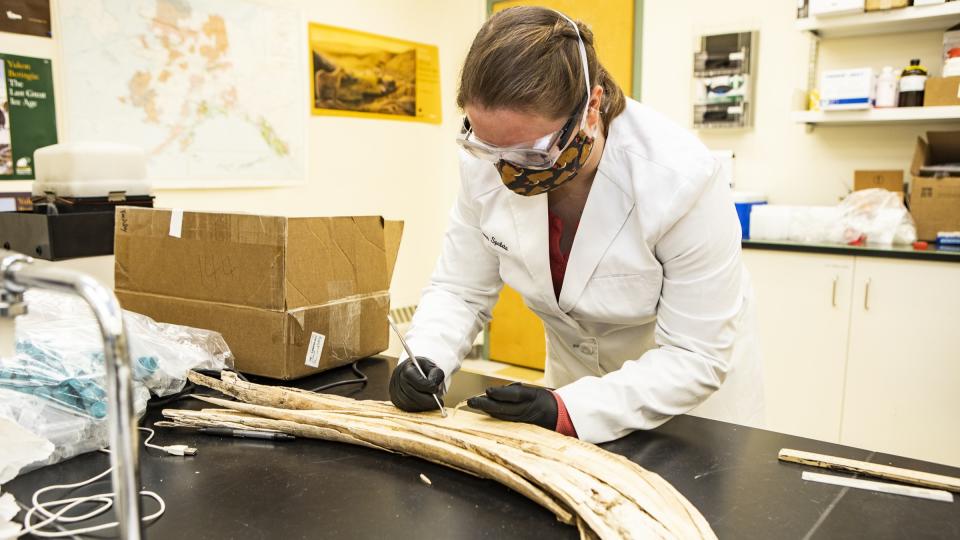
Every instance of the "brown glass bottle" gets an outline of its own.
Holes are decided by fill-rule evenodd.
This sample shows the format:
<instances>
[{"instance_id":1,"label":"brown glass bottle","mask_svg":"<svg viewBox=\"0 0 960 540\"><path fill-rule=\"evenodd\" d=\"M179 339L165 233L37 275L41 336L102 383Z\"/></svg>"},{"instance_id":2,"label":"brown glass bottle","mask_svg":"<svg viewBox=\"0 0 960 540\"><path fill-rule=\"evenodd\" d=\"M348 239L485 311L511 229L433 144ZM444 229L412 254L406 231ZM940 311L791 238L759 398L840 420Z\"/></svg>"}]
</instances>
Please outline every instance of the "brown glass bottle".
<instances>
[{"instance_id":1,"label":"brown glass bottle","mask_svg":"<svg viewBox=\"0 0 960 540\"><path fill-rule=\"evenodd\" d=\"M898 107L916 107L923 106L926 80L928 73L927 69L921 65L919 59L913 59L908 67L905 68L901 75L899 83L899 88Z\"/></svg>"}]
</instances>

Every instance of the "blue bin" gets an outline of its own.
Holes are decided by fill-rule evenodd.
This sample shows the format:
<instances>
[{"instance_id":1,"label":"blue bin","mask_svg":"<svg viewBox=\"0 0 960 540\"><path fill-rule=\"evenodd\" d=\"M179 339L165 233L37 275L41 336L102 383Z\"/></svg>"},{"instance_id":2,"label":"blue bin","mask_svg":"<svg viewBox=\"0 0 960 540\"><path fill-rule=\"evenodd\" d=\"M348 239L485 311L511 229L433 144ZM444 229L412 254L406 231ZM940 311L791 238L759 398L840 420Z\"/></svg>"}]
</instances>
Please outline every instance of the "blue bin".
<instances>
[{"instance_id":1,"label":"blue bin","mask_svg":"<svg viewBox=\"0 0 960 540\"><path fill-rule=\"evenodd\" d=\"M753 200L755 201L737 202L735 204L736 211L741 224L742 238L745 240L750 238L749 232L750 230L750 215L754 206L767 204L767 201Z\"/></svg>"}]
</instances>

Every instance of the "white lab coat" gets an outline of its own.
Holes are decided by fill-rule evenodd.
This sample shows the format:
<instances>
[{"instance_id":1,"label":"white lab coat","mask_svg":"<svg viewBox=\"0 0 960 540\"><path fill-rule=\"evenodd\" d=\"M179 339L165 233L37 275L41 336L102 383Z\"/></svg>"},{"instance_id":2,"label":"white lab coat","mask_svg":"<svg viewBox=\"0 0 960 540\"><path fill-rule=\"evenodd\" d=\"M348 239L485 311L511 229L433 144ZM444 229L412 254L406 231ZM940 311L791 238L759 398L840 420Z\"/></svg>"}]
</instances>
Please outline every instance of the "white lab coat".
<instances>
[{"instance_id":1,"label":"white lab coat","mask_svg":"<svg viewBox=\"0 0 960 540\"><path fill-rule=\"evenodd\" d=\"M580 438L594 443L616 439L634 430L655 428L673 416L687 412L706 401L696 414L753 426L762 424L763 392L757 348L749 323L751 298L749 280L741 262L741 234L729 187L719 179L717 162L697 138L649 108L629 99L625 112L612 121L601 160L574 240L558 302L554 292L549 264L547 195L524 197L507 190L492 164L461 153L461 190L452 212L440 259L419 304L407 337L413 351L434 361L445 373L448 384L491 312L503 282L514 288L545 324L547 339L546 381L561 395ZM724 389L707 401L722 384Z\"/></svg>"}]
</instances>

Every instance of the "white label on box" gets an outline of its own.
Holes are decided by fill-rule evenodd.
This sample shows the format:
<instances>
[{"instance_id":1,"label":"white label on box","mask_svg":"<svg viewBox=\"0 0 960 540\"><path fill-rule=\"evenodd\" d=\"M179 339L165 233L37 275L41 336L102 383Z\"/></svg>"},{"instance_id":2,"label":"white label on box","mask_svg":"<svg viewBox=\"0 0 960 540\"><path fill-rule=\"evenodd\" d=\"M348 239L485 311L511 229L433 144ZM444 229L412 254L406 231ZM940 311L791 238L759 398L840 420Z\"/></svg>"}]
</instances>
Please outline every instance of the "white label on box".
<instances>
[{"instance_id":1,"label":"white label on box","mask_svg":"<svg viewBox=\"0 0 960 540\"><path fill-rule=\"evenodd\" d=\"M173 209L171 212L169 231L169 235L173 237L180 238L182 233L183 211L182 209Z\"/></svg>"},{"instance_id":2,"label":"white label on box","mask_svg":"<svg viewBox=\"0 0 960 540\"><path fill-rule=\"evenodd\" d=\"M305 361L305 365L315 368L319 367L319 364L325 340L325 336L319 333L313 332L310 339Z\"/></svg>"},{"instance_id":3,"label":"white label on box","mask_svg":"<svg viewBox=\"0 0 960 540\"><path fill-rule=\"evenodd\" d=\"M742 61L746 58L744 52L740 51L740 52L729 53L728 59L731 61Z\"/></svg>"}]
</instances>

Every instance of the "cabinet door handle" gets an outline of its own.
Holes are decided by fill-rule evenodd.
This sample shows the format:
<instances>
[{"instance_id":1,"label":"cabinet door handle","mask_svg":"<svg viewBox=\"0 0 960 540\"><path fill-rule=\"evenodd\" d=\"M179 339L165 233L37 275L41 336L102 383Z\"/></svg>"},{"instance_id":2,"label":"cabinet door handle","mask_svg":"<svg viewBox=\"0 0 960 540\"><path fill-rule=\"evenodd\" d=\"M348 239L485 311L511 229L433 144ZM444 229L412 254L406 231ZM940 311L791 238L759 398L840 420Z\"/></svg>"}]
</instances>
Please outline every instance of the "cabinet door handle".
<instances>
[{"instance_id":1,"label":"cabinet door handle","mask_svg":"<svg viewBox=\"0 0 960 540\"><path fill-rule=\"evenodd\" d=\"M837 307L837 291L839 276L835 276L833 280L832 287L832 298L831 302L833 307Z\"/></svg>"},{"instance_id":2,"label":"cabinet door handle","mask_svg":"<svg viewBox=\"0 0 960 540\"><path fill-rule=\"evenodd\" d=\"M865 285L864 305L864 309L868 311L870 309L869 300L870 289L871 283L871 279L867 278Z\"/></svg>"}]
</instances>

